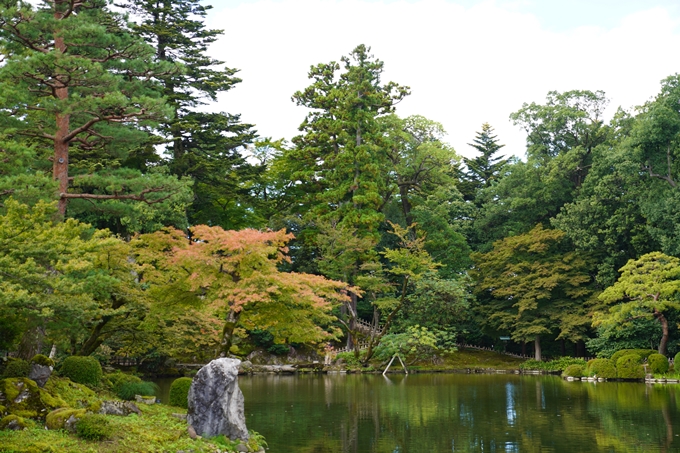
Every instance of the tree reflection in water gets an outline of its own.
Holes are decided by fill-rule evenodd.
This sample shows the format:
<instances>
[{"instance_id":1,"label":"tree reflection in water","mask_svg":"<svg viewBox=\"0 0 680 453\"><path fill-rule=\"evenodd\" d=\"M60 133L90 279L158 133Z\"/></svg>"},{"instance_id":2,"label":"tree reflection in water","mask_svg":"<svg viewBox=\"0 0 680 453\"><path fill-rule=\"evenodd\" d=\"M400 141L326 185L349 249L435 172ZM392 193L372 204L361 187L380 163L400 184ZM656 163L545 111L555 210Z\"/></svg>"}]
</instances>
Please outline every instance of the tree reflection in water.
<instances>
[{"instance_id":1,"label":"tree reflection in water","mask_svg":"<svg viewBox=\"0 0 680 453\"><path fill-rule=\"evenodd\" d=\"M567 382L553 376L437 374L417 374L407 376L401 375L338 375L264 376L242 377L239 383L244 393L248 426L267 437L271 451L367 453L401 453L482 451L487 452L663 452L680 451L680 442L673 433L680 432L679 421L672 416L678 412L677 397L680 386L615 382L607 383Z\"/></svg>"}]
</instances>

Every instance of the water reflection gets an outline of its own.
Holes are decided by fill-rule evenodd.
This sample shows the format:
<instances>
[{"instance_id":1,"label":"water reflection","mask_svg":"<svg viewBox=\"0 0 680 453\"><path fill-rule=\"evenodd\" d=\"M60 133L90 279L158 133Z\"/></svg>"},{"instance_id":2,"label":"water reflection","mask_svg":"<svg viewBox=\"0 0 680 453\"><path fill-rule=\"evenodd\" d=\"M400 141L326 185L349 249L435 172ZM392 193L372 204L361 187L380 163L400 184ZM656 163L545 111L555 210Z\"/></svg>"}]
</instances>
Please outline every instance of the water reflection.
<instances>
[{"instance_id":1,"label":"water reflection","mask_svg":"<svg viewBox=\"0 0 680 453\"><path fill-rule=\"evenodd\" d=\"M643 384L566 382L554 377L524 377L512 375L476 375L443 374L439 375L381 376L334 375L312 376L257 376L239 379L245 397L248 426L262 433L268 440L271 451L373 453L446 452L478 451L483 452L661 452L680 451L680 442L674 434L680 432L677 417L677 396L680 386L647 386Z\"/></svg>"}]
</instances>

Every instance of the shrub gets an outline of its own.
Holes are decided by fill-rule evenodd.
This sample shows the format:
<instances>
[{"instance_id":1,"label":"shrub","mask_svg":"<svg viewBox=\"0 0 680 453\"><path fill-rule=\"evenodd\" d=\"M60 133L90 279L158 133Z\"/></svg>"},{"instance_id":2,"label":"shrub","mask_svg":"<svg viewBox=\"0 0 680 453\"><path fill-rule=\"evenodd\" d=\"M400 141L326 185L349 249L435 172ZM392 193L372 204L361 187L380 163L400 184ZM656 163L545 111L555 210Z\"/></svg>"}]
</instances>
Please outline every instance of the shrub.
<instances>
[{"instance_id":1,"label":"shrub","mask_svg":"<svg viewBox=\"0 0 680 453\"><path fill-rule=\"evenodd\" d=\"M586 363L584 359L580 358L566 357L561 357L551 361L539 361L532 359L527 360L520 365L520 370L539 370L551 372L563 371L564 370L571 365L578 365L584 368L586 367Z\"/></svg>"},{"instance_id":2,"label":"shrub","mask_svg":"<svg viewBox=\"0 0 680 453\"><path fill-rule=\"evenodd\" d=\"M267 351L275 355L284 355L289 354L290 350L288 346L284 344L274 344L267 348Z\"/></svg>"},{"instance_id":3,"label":"shrub","mask_svg":"<svg viewBox=\"0 0 680 453\"><path fill-rule=\"evenodd\" d=\"M569 377L576 377L578 378L584 376L584 366L579 364L574 364L567 366L562 374L562 376Z\"/></svg>"},{"instance_id":4,"label":"shrub","mask_svg":"<svg viewBox=\"0 0 680 453\"><path fill-rule=\"evenodd\" d=\"M85 414L76 424L76 433L78 437L88 440L100 441L109 438L113 431L109 421L105 415L97 414Z\"/></svg>"},{"instance_id":5,"label":"shrub","mask_svg":"<svg viewBox=\"0 0 680 453\"><path fill-rule=\"evenodd\" d=\"M30 370L30 364L22 359L10 358L4 370L3 377L7 378L11 378L28 377Z\"/></svg>"},{"instance_id":6,"label":"shrub","mask_svg":"<svg viewBox=\"0 0 680 453\"><path fill-rule=\"evenodd\" d=\"M640 363L640 357L637 353L632 353L619 358L616 363L617 377L623 379L640 379L645 377L644 369Z\"/></svg>"},{"instance_id":7,"label":"shrub","mask_svg":"<svg viewBox=\"0 0 680 453\"><path fill-rule=\"evenodd\" d=\"M131 400L135 399L135 395L148 396L154 396L158 387L155 383L140 380L140 382L128 382L121 384L117 392L117 394L121 399L126 400Z\"/></svg>"},{"instance_id":8,"label":"shrub","mask_svg":"<svg viewBox=\"0 0 680 453\"><path fill-rule=\"evenodd\" d=\"M680 361L679 363L680 357L680 352L678 352L674 357L674 368L676 371L680 371Z\"/></svg>"},{"instance_id":9,"label":"shrub","mask_svg":"<svg viewBox=\"0 0 680 453\"><path fill-rule=\"evenodd\" d=\"M590 364L585 372L589 376L597 376L598 378L611 379L617 377L616 369L613 363L610 359L596 359L589 361Z\"/></svg>"},{"instance_id":10,"label":"shrub","mask_svg":"<svg viewBox=\"0 0 680 453\"><path fill-rule=\"evenodd\" d=\"M117 394L120 389L122 385L129 383L137 383L142 382L142 379L136 376L131 374L126 374L119 371L107 375L106 377L110 383L112 391Z\"/></svg>"},{"instance_id":11,"label":"shrub","mask_svg":"<svg viewBox=\"0 0 680 453\"><path fill-rule=\"evenodd\" d=\"M648 356L658 351L651 349L624 349L618 351L614 353L611 357L612 362L616 364L620 358L626 355L633 354L637 354L640 358L640 362L648 358Z\"/></svg>"},{"instance_id":12,"label":"shrub","mask_svg":"<svg viewBox=\"0 0 680 453\"><path fill-rule=\"evenodd\" d=\"M182 377L173 381L170 388L169 401L169 405L174 406L181 407L186 409L188 406L188 395L192 381L192 379L187 377Z\"/></svg>"},{"instance_id":13,"label":"shrub","mask_svg":"<svg viewBox=\"0 0 680 453\"><path fill-rule=\"evenodd\" d=\"M35 363L39 365L50 367L54 367L55 363L54 360L53 360L46 356L41 354L37 354L31 359L30 363Z\"/></svg>"},{"instance_id":14,"label":"shrub","mask_svg":"<svg viewBox=\"0 0 680 453\"><path fill-rule=\"evenodd\" d=\"M61 375L70 378L73 382L95 386L99 384L102 376L102 369L100 364L95 358L87 356L70 356L65 359L60 370Z\"/></svg>"},{"instance_id":15,"label":"shrub","mask_svg":"<svg viewBox=\"0 0 680 453\"><path fill-rule=\"evenodd\" d=\"M648 358L649 369L651 373L656 374L662 374L667 372L669 367L669 363L667 358L663 354L653 353Z\"/></svg>"}]
</instances>

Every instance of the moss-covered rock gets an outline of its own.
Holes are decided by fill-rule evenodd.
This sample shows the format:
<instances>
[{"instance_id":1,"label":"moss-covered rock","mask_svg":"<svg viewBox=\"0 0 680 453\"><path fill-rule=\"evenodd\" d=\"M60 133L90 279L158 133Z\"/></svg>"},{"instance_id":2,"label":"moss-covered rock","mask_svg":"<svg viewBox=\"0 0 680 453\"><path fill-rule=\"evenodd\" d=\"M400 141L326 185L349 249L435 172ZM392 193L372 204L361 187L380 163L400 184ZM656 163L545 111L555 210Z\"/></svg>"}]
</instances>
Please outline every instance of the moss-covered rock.
<instances>
[{"instance_id":1,"label":"moss-covered rock","mask_svg":"<svg viewBox=\"0 0 680 453\"><path fill-rule=\"evenodd\" d=\"M662 374L667 372L669 368L669 363L667 358L663 354L654 353L649 356L647 360L648 362L650 372L656 374Z\"/></svg>"},{"instance_id":2,"label":"moss-covered rock","mask_svg":"<svg viewBox=\"0 0 680 453\"><path fill-rule=\"evenodd\" d=\"M192 379L187 377L183 377L177 379L172 382L170 389L169 400L169 404L173 406L181 407L186 409L188 406L188 395L190 387L191 387Z\"/></svg>"},{"instance_id":3,"label":"moss-covered rock","mask_svg":"<svg viewBox=\"0 0 680 453\"><path fill-rule=\"evenodd\" d=\"M46 416L45 425L48 429L54 430L63 429L73 433L76 431L75 426L80 419L87 413L87 409L60 408L51 412Z\"/></svg>"},{"instance_id":4,"label":"moss-covered rock","mask_svg":"<svg viewBox=\"0 0 680 453\"><path fill-rule=\"evenodd\" d=\"M24 418L11 414L13 415L8 415L0 419L0 430L23 430L28 428L28 423Z\"/></svg>"},{"instance_id":5,"label":"moss-covered rock","mask_svg":"<svg viewBox=\"0 0 680 453\"><path fill-rule=\"evenodd\" d=\"M104 440L110 437L113 432L113 428L106 416L99 414L85 414L81 419L76 422L75 427L77 436L84 439L98 441Z\"/></svg>"},{"instance_id":6,"label":"moss-covered rock","mask_svg":"<svg viewBox=\"0 0 680 453\"><path fill-rule=\"evenodd\" d=\"M633 353L620 357L616 363L617 378L624 379L642 379L645 375L644 369L640 363L640 355Z\"/></svg>"},{"instance_id":7,"label":"moss-covered rock","mask_svg":"<svg viewBox=\"0 0 680 453\"><path fill-rule=\"evenodd\" d=\"M66 357L63 363L60 371L61 375L70 378L73 382L95 386L99 385L101 379L103 374L100 362L93 357L77 356Z\"/></svg>"},{"instance_id":8,"label":"moss-covered rock","mask_svg":"<svg viewBox=\"0 0 680 453\"><path fill-rule=\"evenodd\" d=\"M0 405L4 406L4 411L1 415L13 414L25 418L44 418L51 410L68 405L60 398L53 396L45 390L38 387L35 382L27 378L7 378L0 381Z\"/></svg>"},{"instance_id":9,"label":"moss-covered rock","mask_svg":"<svg viewBox=\"0 0 680 453\"><path fill-rule=\"evenodd\" d=\"M66 402L66 406L81 408L99 401L100 397L92 390L85 385L76 383L67 378L63 378L52 375L44 387L51 395L56 395Z\"/></svg>"},{"instance_id":10,"label":"moss-covered rock","mask_svg":"<svg viewBox=\"0 0 680 453\"><path fill-rule=\"evenodd\" d=\"M53 367L56 365L55 364L54 360L50 359L50 358L42 354L37 354L32 358L30 362L49 367Z\"/></svg>"},{"instance_id":11,"label":"moss-covered rock","mask_svg":"<svg viewBox=\"0 0 680 453\"><path fill-rule=\"evenodd\" d=\"M586 371L587 375L592 377L594 376L599 378L608 379L613 379L617 377L616 370L614 365L611 360L602 358L603 359L595 359L588 362L589 364Z\"/></svg>"}]
</instances>

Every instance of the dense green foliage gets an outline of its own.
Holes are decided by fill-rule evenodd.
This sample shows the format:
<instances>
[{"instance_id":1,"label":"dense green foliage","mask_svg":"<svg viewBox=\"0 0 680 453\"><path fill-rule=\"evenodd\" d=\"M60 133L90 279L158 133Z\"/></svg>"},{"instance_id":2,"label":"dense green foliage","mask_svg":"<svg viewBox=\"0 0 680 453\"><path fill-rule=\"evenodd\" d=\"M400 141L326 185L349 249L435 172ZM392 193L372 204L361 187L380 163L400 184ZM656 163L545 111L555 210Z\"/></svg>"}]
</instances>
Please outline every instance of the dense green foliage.
<instances>
[{"instance_id":1,"label":"dense green foliage","mask_svg":"<svg viewBox=\"0 0 680 453\"><path fill-rule=\"evenodd\" d=\"M595 376L599 378L612 379L617 377L617 373L615 365L610 359L594 359L590 361L589 360L586 372L588 376Z\"/></svg>"},{"instance_id":2,"label":"dense green foliage","mask_svg":"<svg viewBox=\"0 0 680 453\"><path fill-rule=\"evenodd\" d=\"M253 125L241 123L239 113L214 112L210 104L239 85L237 70L208 56L223 31L205 27L210 6L196 0L124 1L132 16L126 17L104 0L74 2L5 2L0 5L0 347L28 360L54 345L60 354L139 359L149 371L162 367L168 357L201 361L257 346L283 356L299 343L322 350L330 342L354 347L354 359L389 358L398 352L412 358L434 356L462 341L499 348L501 336L511 352L532 352L535 359L568 355L607 357L622 349L656 348L662 355L678 353L680 310L680 164L680 74L663 79L658 95L630 112L619 109L608 123L603 116L609 101L601 90L549 91L544 101L523 104L509 118L527 133L526 153L510 157L489 123L469 139L473 155L463 158L447 143L443 125L422 115L397 116L397 104L411 94L407 86L383 80L386 64L361 43L343 57L309 67L309 85L292 94L292 101L301 107L298 134L291 140L258 138ZM64 363L61 373L95 386L100 377L71 369ZM127 377L111 385L140 384Z\"/></svg>"},{"instance_id":3,"label":"dense green foliage","mask_svg":"<svg viewBox=\"0 0 680 453\"><path fill-rule=\"evenodd\" d=\"M28 377L30 370L30 364L26 361L22 359L17 359L11 358L6 365L2 376L6 378L17 377Z\"/></svg>"},{"instance_id":4,"label":"dense green foliage","mask_svg":"<svg viewBox=\"0 0 680 453\"><path fill-rule=\"evenodd\" d=\"M527 360L520 365L520 369L525 370L538 370L552 372L565 371L570 365L576 365L585 367L586 363L584 359L569 357L561 357L557 359L549 361Z\"/></svg>"},{"instance_id":5,"label":"dense green foliage","mask_svg":"<svg viewBox=\"0 0 680 453\"><path fill-rule=\"evenodd\" d=\"M627 355L634 354L639 357L639 362L645 360L651 355L657 351L650 349L624 349L616 352L609 358L613 363L617 363L619 358Z\"/></svg>"},{"instance_id":6,"label":"dense green foliage","mask_svg":"<svg viewBox=\"0 0 680 453\"><path fill-rule=\"evenodd\" d=\"M173 381L170 388L169 399L169 405L185 408L187 408L188 404L188 394L192 383L192 379L187 377L182 377Z\"/></svg>"},{"instance_id":7,"label":"dense green foliage","mask_svg":"<svg viewBox=\"0 0 680 453\"><path fill-rule=\"evenodd\" d=\"M645 377L644 369L640 363L640 357L636 354L628 354L619 358L616 362L616 377L623 379L640 379Z\"/></svg>"},{"instance_id":8,"label":"dense green foliage","mask_svg":"<svg viewBox=\"0 0 680 453\"><path fill-rule=\"evenodd\" d=\"M134 400L136 395L145 396L152 396L156 395L158 388L153 382L143 381L137 382L129 382L119 383L117 391L118 397L124 400Z\"/></svg>"},{"instance_id":9,"label":"dense green foliage","mask_svg":"<svg viewBox=\"0 0 680 453\"><path fill-rule=\"evenodd\" d=\"M54 360L46 356L41 354L37 354L31 359L30 363L35 363L44 366L53 367L55 364Z\"/></svg>"},{"instance_id":10,"label":"dense green foliage","mask_svg":"<svg viewBox=\"0 0 680 453\"><path fill-rule=\"evenodd\" d=\"M669 368L669 363L667 357L660 354L654 353L649 356L647 360L649 367L649 372L653 374L662 374L667 372Z\"/></svg>"},{"instance_id":11,"label":"dense green foliage","mask_svg":"<svg viewBox=\"0 0 680 453\"><path fill-rule=\"evenodd\" d=\"M75 425L77 436L86 440L100 441L109 438L113 431L109 420L106 416L99 414L85 414Z\"/></svg>"},{"instance_id":12,"label":"dense green foliage","mask_svg":"<svg viewBox=\"0 0 680 453\"><path fill-rule=\"evenodd\" d=\"M64 359L59 371L61 375L68 378L77 383L85 384L93 386L97 386L99 384L103 374L101 364L95 358L87 356L71 356Z\"/></svg>"},{"instance_id":13,"label":"dense green foliage","mask_svg":"<svg viewBox=\"0 0 680 453\"><path fill-rule=\"evenodd\" d=\"M568 366L565 369L562 374L562 376L567 377L573 377L577 378L585 376L584 375L584 366L582 365L574 364Z\"/></svg>"}]
</instances>

